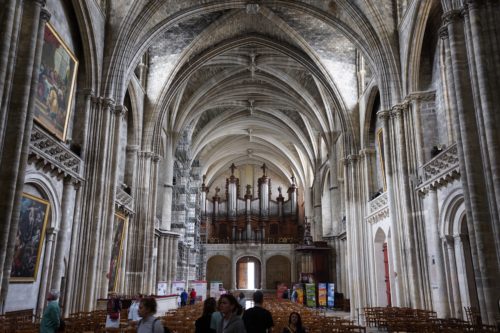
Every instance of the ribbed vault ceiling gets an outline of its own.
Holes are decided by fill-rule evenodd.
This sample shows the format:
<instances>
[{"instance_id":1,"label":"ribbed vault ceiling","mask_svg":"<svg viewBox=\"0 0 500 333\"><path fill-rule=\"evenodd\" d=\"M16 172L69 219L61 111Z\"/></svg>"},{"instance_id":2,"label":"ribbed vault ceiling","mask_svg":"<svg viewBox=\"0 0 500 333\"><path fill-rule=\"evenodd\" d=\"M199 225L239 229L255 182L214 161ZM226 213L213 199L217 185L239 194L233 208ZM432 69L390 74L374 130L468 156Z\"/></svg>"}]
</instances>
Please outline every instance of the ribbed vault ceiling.
<instances>
[{"instance_id":1,"label":"ribbed vault ceiling","mask_svg":"<svg viewBox=\"0 0 500 333\"><path fill-rule=\"evenodd\" d=\"M321 141L329 147L332 133L346 130L348 109L354 105L357 98L355 65L356 57L355 47L344 34L334 27L299 11L278 6L250 5L245 7L197 14L165 27L149 45L151 63L149 77L151 84L148 95L152 99L164 133L179 138L186 132L191 141L190 158L199 160L208 183L222 173L227 173L230 163L266 165L285 179L295 174L299 185L311 187L313 172L326 157L321 155Z\"/></svg>"}]
</instances>

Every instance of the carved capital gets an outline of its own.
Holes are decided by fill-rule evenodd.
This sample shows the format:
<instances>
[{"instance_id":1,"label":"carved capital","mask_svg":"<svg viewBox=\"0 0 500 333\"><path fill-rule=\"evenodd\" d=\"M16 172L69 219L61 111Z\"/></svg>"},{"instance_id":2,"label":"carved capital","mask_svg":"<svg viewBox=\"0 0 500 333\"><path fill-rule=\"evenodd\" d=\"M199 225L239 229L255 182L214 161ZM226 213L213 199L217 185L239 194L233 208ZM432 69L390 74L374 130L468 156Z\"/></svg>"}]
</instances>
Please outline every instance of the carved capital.
<instances>
[{"instance_id":1,"label":"carved capital","mask_svg":"<svg viewBox=\"0 0 500 333\"><path fill-rule=\"evenodd\" d=\"M95 96L94 91L90 88L86 88L82 90L83 95L84 93L85 99L87 99L95 98Z\"/></svg>"},{"instance_id":2,"label":"carved capital","mask_svg":"<svg viewBox=\"0 0 500 333\"><path fill-rule=\"evenodd\" d=\"M44 23L50 22L49 21L51 17L51 13L45 8L42 8L40 14L40 20Z\"/></svg>"},{"instance_id":3,"label":"carved capital","mask_svg":"<svg viewBox=\"0 0 500 333\"><path fill-rule=\"evenodd\" d=\"M154 163L158 163L161 159L161 156L155 153L153 153L152 160Z\"/></svg>"},{"instance_id":4,"label":"carved capital","mask_svg":"<svg viewBox=\"0 0 500 333\"><path fill-rule=\"evenodd\" d=\"M104 108L109 109L110 109L111 112L114 112L115 101L111 98L102 98L102 104Z\"/></svg>"},{"instance_id":5,"label":"carved capital","mask_svg":"<svg viewBox=\"0 0 500 333\"><path fill-rule=\"evenodd\" d=\"M138 153L139 157L142 158L148 159L153 157L153 152L149 151L142 151Z\"/></svg>"},{"instance_id":6,"label":"carved capital","mask_svg":"<svg viewBox=\"0 0 500 333\"><path fill-rule=\"evenodd\" d=\"M390 113L390 117L393 118L399 119L406 108L406 106L403 102L403 104L397 104L392 107Z\"/></svg>"},{"instance_id":7,"label":"carved capital","mask_svg":"<svg viewBox=\"0 0 500 333\"><path fill-rule=\"evenodd\" d=\"M117 116L121 117L125 117L128 112L128 110L126 106L122 105L116 105L114 109L114 114Z\"/></svg>"},{"instance_id":8,"label":"carved capital","mask_svg":"<svg viewBox=\"0 0 500 333\"><path fill-rule=\"evenodd\" d=\"M139 145L127 145L126 148L126 152L129 153L137 152L139 149Z\"/></svg>"},{"instance_id":9,"label":"carved capital","mask_svg":"<svg viewBox=\"0 0 500 333\"><path fill-rule=\"evenodd\" d=\"M381 110L376 113L377 117L383 121L385 121L389 119L390 115L390 111L388 110Z\"/></svg>"},{"instance_id":10,"label":"carved capital","mask_svg":"<svg viewBox=\"0 0 500 333\"><path fill-rule=\"evenodd\" d=\"M451 9L443 14L442 18L443 22L443 26L447 26L447 25L460 20L463 19L463 14L462 9Z\"/></svg>"}]
</instances>

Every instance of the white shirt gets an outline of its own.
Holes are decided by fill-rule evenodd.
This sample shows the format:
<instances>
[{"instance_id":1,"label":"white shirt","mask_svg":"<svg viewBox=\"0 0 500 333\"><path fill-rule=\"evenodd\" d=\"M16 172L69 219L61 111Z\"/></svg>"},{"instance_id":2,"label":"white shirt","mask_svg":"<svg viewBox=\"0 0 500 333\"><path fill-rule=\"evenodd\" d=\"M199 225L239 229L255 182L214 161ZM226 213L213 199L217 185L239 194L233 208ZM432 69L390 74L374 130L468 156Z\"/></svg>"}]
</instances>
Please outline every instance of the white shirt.
<instances>
[{"instance_id":1,"label":"white shirt","mask_svg":"<svg viewBox=\"0 0 500 333\"><path fill-rule=\"evenodd\" d=\"M138 321L142 319L139 315L138 312L139 306L139 302L137 301L133 301L130 306L129 309L128 315L128 319L132 321Z\"/></svg>"}]
</instances>

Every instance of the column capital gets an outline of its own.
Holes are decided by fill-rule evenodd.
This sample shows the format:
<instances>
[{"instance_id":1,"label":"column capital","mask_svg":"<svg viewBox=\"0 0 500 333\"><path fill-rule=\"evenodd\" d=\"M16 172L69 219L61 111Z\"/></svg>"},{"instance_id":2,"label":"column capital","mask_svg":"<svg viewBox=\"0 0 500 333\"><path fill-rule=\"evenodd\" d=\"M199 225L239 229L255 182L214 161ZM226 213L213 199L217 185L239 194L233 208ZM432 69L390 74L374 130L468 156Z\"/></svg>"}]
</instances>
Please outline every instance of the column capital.
<instances>
[{"instance_id":1,"label":"column capital","mask_svg":"<svg viewBox=\"0 0 500 333\"><path fill-rule=\"evenodd\" d=\"M45 23L49 22L50 18L51 18L51 14L46 8L42 8L40 14L40 20Z\"/></svg>"},{"instance_id":2,"label":"column capital","mask_svg":"<svg viewBox=\"0 0 500 333\"><path fill-rule=\"evenodd\" d=\"M127 145L126 147L126 151L127 153L132 152L137 152L139 149L139 145Z\"/></svg>"},{"instance_id":3,"label":"column capital","mask_svg":"<svg viewBox=\"0 0 500 333\"><path fill-rule=\"evenodd\" d=\"M33 3L41 6L41 7L45 6L46 2L46 0L31 0L32 3L33 1Z\"/></svg>"},{"instance_id":4,"label":"column capital","mask_svg":"<svg viewBox=\"0 0 500 333\"><path fill-rule=\"evenodd\" d=\"M447 11L442 15L443 25L443 26L447 26L447 25L457 21L463 19L463 8L459 8L461 9L451 9Z\"/></svg>"},{"instance_id":5,"label":"column capital","mask_svg":"<svg viewBox=\"0 0 500 333\"><path fill-rule=\"evenodd\" d=\"M128 108L126 106L122 105L116 105L114 109L114 113L116 116L120 116L124 117L126 116L128 112Z\"/></svg>"},{"instance_id":6,"label":"column capital","mask_svg":"<svg viewBox=\"0 0 500 333\"><path fill-rule=\"evenodd\" d=\"M81 90L84 95L86 99L95 98L95 94L92 88L85 88Z\"/></svg>"},{"instance_id":7,"label":"column capital","mask_svg":"<svg viewBox=\"0 0 500 333\"><path fill-rule=\"evenodd\" d=\"M376 113L377 117L383 121L385 121L389 119L390 115L390 111L388 110L381 110Z\"/></svg>"}]
</instances>

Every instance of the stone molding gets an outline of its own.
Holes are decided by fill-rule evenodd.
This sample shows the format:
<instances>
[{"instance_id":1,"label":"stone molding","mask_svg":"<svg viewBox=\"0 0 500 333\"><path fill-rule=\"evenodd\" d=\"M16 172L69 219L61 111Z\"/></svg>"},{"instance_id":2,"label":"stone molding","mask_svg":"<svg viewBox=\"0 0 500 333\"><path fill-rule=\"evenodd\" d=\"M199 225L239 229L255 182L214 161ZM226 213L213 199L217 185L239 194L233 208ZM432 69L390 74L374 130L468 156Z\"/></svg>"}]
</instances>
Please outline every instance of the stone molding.
<instances>
[{"instance_id":1,"label":"stone molding","mask_svg":"<svg viewBox=\"0 0 500 333\"><path fill-rule=\"evenodd\" d=\"M421 179L422 183L416 189L425 196L431 188L435 189L448 184L460 178L460 174L457 144L454 144L429 161L420 168Z\"/></svg>"},{"instance_id":2,"label":"stone molding","mask_svg":"<svg viewBox=\"0 0 500 333\"><path fill-rule=\"evenodd\" d=\"M31 135L29 157L28 162L34 164L38 168L42 168L47 171L49 170L53 173L60 177L69 177L73 178L74 182L79 182L83 181L82 175L83 165L83 161L66 146L46 133L38 126L34 124Z\"/></svg>"},{"instance_id":3,"label":"stone molding","mask_svg":"<svg viewBox=\"0 0 500 333\"><path fill-rule=\"evenodd\" d=\"M41 21L46 22L44 23L49 22L50 19L52 15L51 14L46 8L42 8L40 13L40 17Z\"/></svg>"},{"instance_id":4,"label":"stone molding","mask_svg":"<svg viewBox=\"0 0 500 333\"><path fill-rule=\"evenodd\" d=\"M371 214L365 218L366 222L370 224L374 224L379 222L389 217L390 216L390 212L388 206L386 206L386 207L379 210L374 213Z\"/></svg>"},{"instance_id":5,"label":"stone molding","mask_svg":"<svg viewBox=\"0 0 500 333\"><path fill-rule=\"evenodd\" d=\"M135 214L134 207L134 201L133 197L126 193L123 189L117 187L116 192L115 205L118 210L122 211L127 215L131 215Z\"/></svg>"},{"instance_id":6,"label":"stone molding","mask_svg":"<svg viewBox=\"0 0 500 333\"><path fill-rule=\"evenodd\" d=\"M459 8L461 9L452 9L444 13L442 17L443 21L443 26L446 26L463 18L463 8Z\"/></svg>"}]
</instances>

